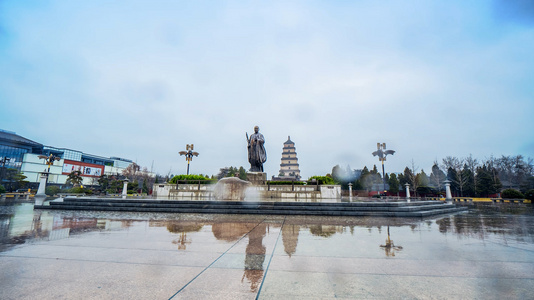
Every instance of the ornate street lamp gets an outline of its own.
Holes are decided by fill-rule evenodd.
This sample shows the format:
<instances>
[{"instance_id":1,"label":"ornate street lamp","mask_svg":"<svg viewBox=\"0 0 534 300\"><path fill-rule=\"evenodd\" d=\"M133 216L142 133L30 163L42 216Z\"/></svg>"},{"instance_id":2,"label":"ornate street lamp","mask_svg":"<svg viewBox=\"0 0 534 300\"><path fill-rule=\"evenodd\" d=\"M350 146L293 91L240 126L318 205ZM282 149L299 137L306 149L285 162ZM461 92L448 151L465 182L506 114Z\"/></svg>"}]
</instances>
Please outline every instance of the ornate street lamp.
<instances>
[{"instance_id":1,"label":"ornate street lamp","mask_svg":"<svg viewBox=\"0 0 534 300\"><path fill-rule=\"evenodd\" d=\"M384 163L386 160L386 156L388 155L392 155L396 152L393 150L386 150L386 144L384 143L377 143L377 151L373 152L373 156L378 156L380 161L382 162L383 180L383 189L385 193L385 184L386 184L385 180L385 176Z\"/></svg>"},{"instance_id":2,"label":"ornate street lamp","mask_svg":"<svg viewBox=\"0 0 534 300\"><path fill-rule=\"evenodd\" d=\"M54 161L58 161L62 158L53 155L53 154L48 155L50 156L40 155L37 157L40 159L44 159L46 164L48 167L47 173L51 172L50 171L50 167L54 164Z\"/></svg>"},{"instance_id":3,"label":"ornate street lamp","mask_svg":"<svg viewBox=\"0 0 534 300\"><path fill-rule=\"evenodd\" d=\"M200 154L197 152L193 152L194 145L192 143L191 145L187 144L186 147L186 151L181 151L179 152L180 156L183 155L185 155L187 163L187 175L189 175L189 165L192 160L193 156L197 156Z\"/></svg>"}]
</instances>

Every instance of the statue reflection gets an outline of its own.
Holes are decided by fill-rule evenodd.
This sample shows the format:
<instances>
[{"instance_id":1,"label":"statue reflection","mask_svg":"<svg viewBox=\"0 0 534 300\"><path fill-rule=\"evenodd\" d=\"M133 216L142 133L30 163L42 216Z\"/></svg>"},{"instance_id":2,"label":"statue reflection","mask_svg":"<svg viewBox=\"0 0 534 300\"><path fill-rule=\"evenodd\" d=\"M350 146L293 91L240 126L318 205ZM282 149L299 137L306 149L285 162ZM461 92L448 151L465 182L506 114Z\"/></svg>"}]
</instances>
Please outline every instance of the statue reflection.
<instances>
[{"instance_id":1,"label":"statue reflection","mask_svg":"<svg viewBox=\"0 0 534 300\"><path fill-rule=\"evenodd\" d=\"M264 273L263 266L265 259L266 248L263 244L263 239L266 233L267 225L263 223L261 223L252 230L248 235L249 242L246 248L245 264L244 269L244 274L242 278L242 283L245 277L250 283L250 292L257 292L262 279Z\"/></svg>"},{"instance_id":2,"label":"statue reflection","mask_svg":"<svg viewBox=\"0 0 534 300\"><path fill-rule=\"evenodd\" d=\"M387 227L387 232L388 236L386 240L386 244L384 245L380 245L380 247L384 249L387 257L394 257L395 255L395 251L400 251L404 248L401 246L395 246L393 240L391 240L390 235L389 224Z\"/></svg>"},{"instance_id":3,"label":"statue reflection","mask_svg":"<svg viewBox=\"0 0 534 300\"><path fill-rule=\"evenodd\" d=\"M212 231L215 237L219 240L223 240L229 242L236 242L244 236L248 236L248 243L245 252L244 269L244 273L241 280L242 284L247 278L247 281L250 285L250 292L257 292L262 279L264 272L263 266L265 259L266 248L263 244L263 239L265 236L268 229L267 224L262 223L258 225L257 223L216 223L212 225Z\"/></svg>"}]
</instances>

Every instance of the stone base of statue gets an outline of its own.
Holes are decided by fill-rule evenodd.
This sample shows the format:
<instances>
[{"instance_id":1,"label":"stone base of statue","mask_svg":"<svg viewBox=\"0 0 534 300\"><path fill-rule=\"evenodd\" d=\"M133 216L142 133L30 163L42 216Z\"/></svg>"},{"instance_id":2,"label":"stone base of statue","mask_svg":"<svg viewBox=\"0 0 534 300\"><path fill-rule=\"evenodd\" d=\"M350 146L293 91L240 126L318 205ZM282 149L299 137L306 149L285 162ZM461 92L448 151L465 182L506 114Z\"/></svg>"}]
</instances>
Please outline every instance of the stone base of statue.
<instances>
[{"instance_id":1,"label":"stone base of statue","mask_svg":"<svg viewBox=\"0 0 534 300\"><path fill-rule=\"evenodd\" d=\"M267 184L267 177L266 173L262 172L247 172L247 181L253 183L251 184L256 186L265 185Z\"/></svg>"}]
</instances>

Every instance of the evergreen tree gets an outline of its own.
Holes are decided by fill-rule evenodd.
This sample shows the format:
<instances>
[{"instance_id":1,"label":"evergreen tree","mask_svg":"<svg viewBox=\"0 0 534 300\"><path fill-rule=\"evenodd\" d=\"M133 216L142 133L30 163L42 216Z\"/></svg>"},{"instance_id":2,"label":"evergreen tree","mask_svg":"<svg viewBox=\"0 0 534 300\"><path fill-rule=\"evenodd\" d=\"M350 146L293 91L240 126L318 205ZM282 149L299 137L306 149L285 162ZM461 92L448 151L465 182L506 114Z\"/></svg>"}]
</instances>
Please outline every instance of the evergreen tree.
<instances>
[{"instance_id":1,"label":"evergreen tree","mask_svg":"<svg viewBox=\"0 0 534 300\"><path fill-rule=\"evenodd\" d=\"M83 180L83 179L81 176L81 171L72 171L68 176L67 180L66 181L67 184L72 184L74 187L79 186L80 186Z\"/></svg>"},{"instance_id":2,"label":"evergreen tree","mask_svg":"<svg viewBox=\"0 0 534 300\"><path fill-rule=\"evenodd\" d=\"M403 177L406 182L404 182L410 184L410 189L413 190L416 188L417 184L416 180L415 179L416 176L413 173L410 168L406 167L404 171L404 173Z\"/></svg>"},{"instance_id":3,"label":"evergreen tree","mask_svg":"<svg viewBox=\"0 0 534 300\"><path fill-rule=\"evenodd\" d=\"M436 161L432 167L432 171L429 177L430 185L434 187L439 191L441 191L442 190L443 182L446 178L446 176L444 172L440 169L437 163Z\"/></svg>"},{"instance_id":4,"label":"evergreen tree","mask_svg":"<svg viewBox=\"0 0 534 300\"><path fill-rule=\"evenodd\" d=\"M407 183L408 183L407 179L405 178L403 173L401 173L397 175L397 178L399 182L399 184L403 189L405 185Z\"/></svg>"},{"instance_id":5,"label":"evergreen tree","mask_svg":"<svg viewBox=\"0 0 534 300\"><path fill-rule=\"evenodd\" d=\"M395 173L393 173L389 176L388 180L389 188L389 192L393 194L397 194L399 191L399 182Z\"/></svg>"},{"instance_id":6,"label":"evergreen tree","mask_svg":"<svg viewBox=\"0 0 534 300\"><path fill-rule=\"evenodd\" d=\"M451 194L452 193L457 195L460 194L460 188L458 184L458 178L457 173L455 169L451 167L448 168L447 176L447 180L450 181Z\"/></svg>"},{"instance_id":7,"label":"evergreen tree","mask_svg":"<svg viewBox=\"0 0 534 300\"><path fill-rule=\"evenodd\" d=\"M474 175L470 168L466 165L465 164L463 170L459 173L461 173L461 178L463 185L462 189L463 191L462 196L468 196L470 197L475 196L475 190L474 181L475 183Z\"/></svg>"},{"instance_id":8,"label":"evergreen tree","mask_svg":"<svg viewBox=\"0 0 534 300\"><path fill-rule=\"evenodd\" d=\"M417 180L417 185L423 187L428 187L429 185L429 179L424 170L420 170L422 171L416 176Z\"/></svg>"},{"instance_id":9,"label":"evergreen tree","mask_svg":"<svg viewBox=\"0 0 534 300\"><path fill-rule=\"evenodd\" d=\"M492 172L485 164L481 167L477 167L476 181L477 187L476 192L477 190L477 196L484 196L486 197L490 195L498 192L502 186L498 180L496 181L492 175Z\"/></svg>"},{"instance_id":10,"label":"evergreen tree","mask_svg":"<svg viewBox=\"0 0 534 300\"><path fill-rule=\"evenodd\" d=\"M147 185L147 181L145 179L143 182L142 188L142 192L148 194L149 192L149 190Z\"/></svg>"},{"instance_id":11,"label":"evergreen tree","mask_svg":"<svg viewBox=\"0 0 534 300\"><path fill-rule=\"evenodd\" d=\"M245 169L241 166L238 171L238 175L241 180L245 180L246 182L247 178L247 174Z\"/></svg>"}]
</instances>

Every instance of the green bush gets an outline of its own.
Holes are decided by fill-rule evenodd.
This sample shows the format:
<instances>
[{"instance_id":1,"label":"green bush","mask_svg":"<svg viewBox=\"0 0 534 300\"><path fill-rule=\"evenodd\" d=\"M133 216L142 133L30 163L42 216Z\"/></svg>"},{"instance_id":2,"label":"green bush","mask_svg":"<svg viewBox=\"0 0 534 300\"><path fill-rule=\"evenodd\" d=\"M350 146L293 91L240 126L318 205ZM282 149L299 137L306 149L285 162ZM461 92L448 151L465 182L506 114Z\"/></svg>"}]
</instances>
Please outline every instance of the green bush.
<instances>
[{"instance_id":1,"label":"green bush","mask_svg":"<svg viewBox=\"0 0 534 300\"><path fill-rule=\"evenodd\" d=\"M84 193L88 195L94 194L92 190L87 188L83 188L79 186L78 187L74 187L69 190L68 192L71 193Z\"/></svg>"},{"instance_id":2,"label":"green bush","mask_svg":"<svg viewBox=\"0 0 534 300\"><path fill-rule=\"evenodd\" d=\"M272 185L304 185L305 183L306 182L298 181L269 181L269 184Z\"/></svg>"},{"instance_id":3,"label":"green bush","mask_svg":"<svg viewBox=\"0 0 534 300\"><path fill-rule=\"evenodd\" d=\"M60 192L60 188L56 186L47 186L45 190L45 194L49 196L52 196L58 194Z\"/></svg>"},{"instance_id":4,"label":"green bush","mask_svg":"<svg viewBox=\"0 0 534 300\"><path fill-rule=\"evenodd\" d=\"M0 185L0 193L5 193L6 191L5 187L2 185Z\"/></svg>"},{"instance_id":5,"label":"green bush","mask_svg":"<svg viewBox=\"0 0 534 300\"><path fill-rule=\"evenodd\" d=\"M177 175L173 177L169 182L174 184L178 182L179 181L196 181L194 182L203 181L200 183L205 183L207 184L216 182L215 180L211 180L207 177L200 175Z\"/></svg>"},{"instance_id":6,"label":"green bush","mask_svg":"<svg viewBox=\"0 0 534 300\"><path fill-rule=\"evenodd\" d=\"M309 178L307 182L308 184L312 184L312 180L315 178L319 185L334 185L335 183L335 182L331 177L325 176L313 176Z\"/></svg>"},{"instance_id":7,"label":"green bush","mask_svg":"<svg viewBox=\"0 0 534 300\"><path fill-rule=\"evenodd\" d=\"M513 189L506 189L501 192L501 197L504 199L524 199L525 197L520 191Z\"/></svg>"},{"instance_id":8,"label":"green bush","mask_svg":"<svg viewBox=\"0 0 534 300\"><path fill-rule=\"evenodd\" d=\"M534 189L529 189L531 190L527 190L524 195L526 199L530 200L534 200Z\"/></svg>"}]
</instances>

